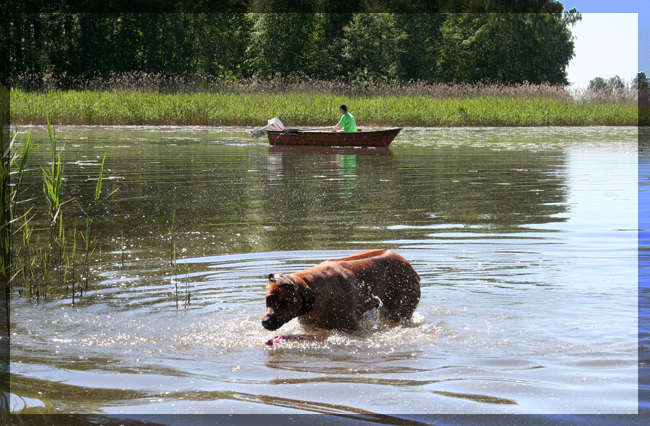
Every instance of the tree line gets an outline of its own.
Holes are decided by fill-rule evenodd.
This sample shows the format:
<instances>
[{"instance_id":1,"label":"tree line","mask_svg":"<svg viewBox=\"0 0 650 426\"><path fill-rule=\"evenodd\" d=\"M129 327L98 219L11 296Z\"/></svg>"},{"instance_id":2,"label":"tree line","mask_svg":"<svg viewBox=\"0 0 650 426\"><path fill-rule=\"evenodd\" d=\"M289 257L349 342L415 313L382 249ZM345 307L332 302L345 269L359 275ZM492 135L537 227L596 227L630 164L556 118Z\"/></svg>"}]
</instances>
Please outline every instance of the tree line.
<instances>
[{"instance_id":1,"label":"tree line","mask_svg":"<svg viewBox=\"0 0 650 426\"><path fill-rule=\"evenodd\" d=\"M67 88L75 81L95 79L128 72L162 73L190 78L196 76L233 80L248 78L264 79L294 77L329 81L360 82L390 81L395 82L514 84L524 83L568 85L566 69L575 52L570 27L582 17L574 10L565 13L560 6L547 13L181 13L119 13L105 14L52 13L12 14L10 18L10 58L12 79L24 76L35 80L54 79L61 88Z\"/></svg>"},{"instance_id":2,"label":"tree line","mask_svg":"<svg viewBox=\"0 0 650 426\"><path fill-rule=\"evenodd\" d=\"M615 91L627 89L627 88L637 90L642 89L647 85L645 73L639 73L628 83L618 75L607 79L600 77L596 77L589 82L587 89L590 90L598 90Z\"/></svg>"}]
</instances>

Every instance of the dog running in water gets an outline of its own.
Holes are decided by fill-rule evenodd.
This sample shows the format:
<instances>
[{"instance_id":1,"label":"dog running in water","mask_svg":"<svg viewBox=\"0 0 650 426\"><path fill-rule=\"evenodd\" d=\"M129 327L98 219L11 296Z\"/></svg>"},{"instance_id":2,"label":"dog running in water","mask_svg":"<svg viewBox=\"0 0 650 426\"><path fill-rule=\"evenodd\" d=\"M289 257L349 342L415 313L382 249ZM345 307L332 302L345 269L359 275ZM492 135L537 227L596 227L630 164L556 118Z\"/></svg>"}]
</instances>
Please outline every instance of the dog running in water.
<instances>
[{"instance_id":1,"label":"dog running in water","mask_svg":"<svg viewBox=\"0 0 650 426\"><path fill-rule=\"evenodd\" d=\"M389 250L366 250L344 258L326 261L315 266L292 274L270 274L266 288L266 313L262 321L263 327L271 331L276 330L297 316L302 325L347 331L353 331L359 328L359 320L364 313L374 308L381 307L380 311L391 322L410 320L419 302L420 296L420 277L408 261L401 256Z\"/></svg>"}]
</instances>

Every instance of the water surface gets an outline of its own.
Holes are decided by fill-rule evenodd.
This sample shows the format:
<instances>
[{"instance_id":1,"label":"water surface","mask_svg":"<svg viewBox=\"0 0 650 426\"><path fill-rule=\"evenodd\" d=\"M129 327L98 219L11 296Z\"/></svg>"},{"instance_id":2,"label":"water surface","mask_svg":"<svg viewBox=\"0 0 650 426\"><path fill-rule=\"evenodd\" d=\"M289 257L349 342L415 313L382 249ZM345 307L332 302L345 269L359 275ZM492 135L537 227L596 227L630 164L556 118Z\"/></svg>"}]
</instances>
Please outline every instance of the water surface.
<instances>
[{"instance_id":1,"label":"water surface","mask_svg":"<svg viewBox=\"0 0 650 426\"><path fill-rule=\"evenodd\" d=\"M278 148L248 137L244 128L60 127L56 135L64 148L65 177L63 198L76 200L64 214L68 223L81 225L83 216L76 205L87 206L94 193L101 157L107 152L104 191L121 188L101 210L96 229L99 247L88 293L73 305L70 295L39 303L15 296L12 301L12 408L19 413L325 413L344 417L439 413L616 414L637 413L637 128L451 129L405 129L388 149ZM322 261L371 248L390 248L408 259L421 276L422 298L411 324L391 327L369 312L357 335L302 329L295 320L273 333L263 330L265 276L273 272L294 272ZM51 161L46 132L40 126L32 129L40 145L32 159L25 197L40 197L40 165ZM277 334L323 334L324 340L286 342L269 347L263 342ZM172 242L179 249L176 264L171 261Z\"/></svg>"}]
</instances>

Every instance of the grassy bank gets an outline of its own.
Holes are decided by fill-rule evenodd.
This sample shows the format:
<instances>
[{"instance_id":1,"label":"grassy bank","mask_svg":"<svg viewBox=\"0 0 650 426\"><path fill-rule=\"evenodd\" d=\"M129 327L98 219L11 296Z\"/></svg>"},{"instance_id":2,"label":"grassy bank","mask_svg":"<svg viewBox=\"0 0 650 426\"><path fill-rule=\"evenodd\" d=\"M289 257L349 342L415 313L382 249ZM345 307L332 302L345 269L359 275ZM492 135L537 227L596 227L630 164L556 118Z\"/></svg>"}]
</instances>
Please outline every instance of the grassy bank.
<instances>
[{"instance_id":1,"label":"grassy bank","mask_svg":"<svg viewBox=\"0 0 650 426\"><path fill-rule=\"evenodd\" d=\"M91 91L50 91L42 93L11 89L11 119L13 124L44 124L44 118L48 115L54 124L119 125L220 125L259 126L265 124L267 119L281 115L286 126L317 126L330 125L339 119L338 105L345 103L356 118L359 126L419 126L428 127L477 126L628 126L637 125L638 109L635 102L599 102L567 98L524 96L491 96L438 98L429 96L409 95L363 96L353 97L323 93L296 92L278 93L185 93L169 94L131 90Z\"/></svg>"}]
</instances>

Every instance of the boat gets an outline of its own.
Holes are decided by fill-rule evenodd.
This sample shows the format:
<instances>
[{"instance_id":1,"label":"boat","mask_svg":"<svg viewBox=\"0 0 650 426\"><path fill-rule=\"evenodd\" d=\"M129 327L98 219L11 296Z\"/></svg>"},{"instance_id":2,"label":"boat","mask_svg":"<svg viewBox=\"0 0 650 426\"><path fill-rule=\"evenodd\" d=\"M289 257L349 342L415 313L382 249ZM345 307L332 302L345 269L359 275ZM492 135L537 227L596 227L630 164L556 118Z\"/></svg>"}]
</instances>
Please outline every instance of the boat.
<instances>
[{"instance_id":1,"label":"boat","mask_svg":"<svg viewBox=\"0 0 650 426\"><path fill-rule=\"evenodd\" d=\"M252 137L257 138L267 135L271 146L309 146L342 147L387 147L402 129L400 128L373 130L350 132L334 131L330 129L286 129L280 118L276 117L268 120L267 125L259 129L254 129L251 133Z\"/></svg>"},{"instance_id":2,"label":"boat","mask_svg":"<svg viewBox=\"0 0 650 426\"><path fill-rule=\"evenodd\" d=\"M273 145L269 147L269 154L282 156L286 154L293 155L304 155L308 156L317 155L344 155L367 156L392 156L393 154L389 147L351 147L329 146L297 145Z\"/></svg>"},{"instance_id":3,"label":"boat","mask_svg":"<svg viewBox=\"0 0 650 426\"><path fill-rule=\"evenodd\" d=\"M267 133L270 145L279 145L292 146L297 145L320 146L361 147L387 147L400 132L401 128L387 129L352 132L338 132L330 130L302 130L298 129L268 130Z\"/></svg>"}]
</instances>

